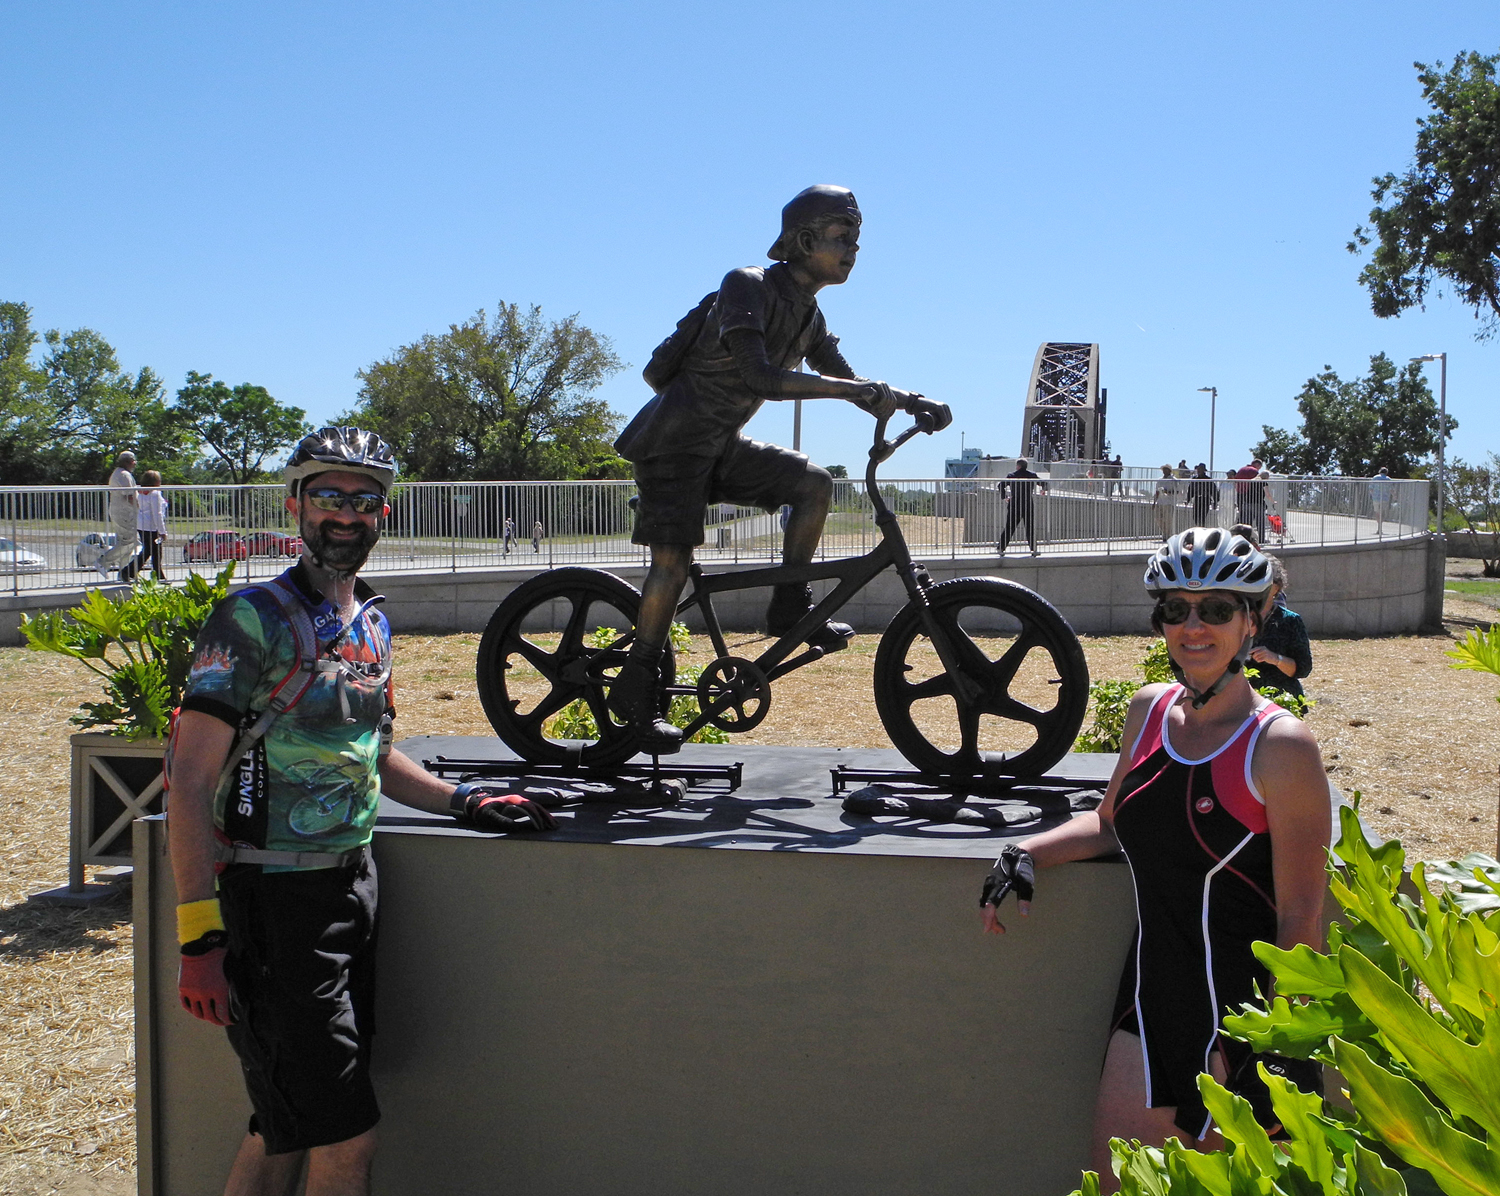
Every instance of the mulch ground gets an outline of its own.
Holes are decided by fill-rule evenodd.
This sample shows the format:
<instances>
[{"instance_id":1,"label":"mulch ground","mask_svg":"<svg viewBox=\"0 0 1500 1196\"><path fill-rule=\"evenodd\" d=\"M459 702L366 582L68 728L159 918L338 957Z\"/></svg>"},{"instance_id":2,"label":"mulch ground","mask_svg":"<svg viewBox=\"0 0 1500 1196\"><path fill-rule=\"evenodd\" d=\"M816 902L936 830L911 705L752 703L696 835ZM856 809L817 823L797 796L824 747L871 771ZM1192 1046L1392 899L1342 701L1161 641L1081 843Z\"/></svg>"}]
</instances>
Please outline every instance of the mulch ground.
<instances>
[{"instance_id":1,"label":"mulch ground","mask_svg":"<svg viewBox=\"0 0 1500 1196\"><path fill-rule=\"evenodd\" d=\"M126 898L85 911L40 908L25 901L28 894L66 882L68 834L68 716L95 693L91 675L74 662L7 647L0 657L0 808L10 816L0 851L0 1193L124 1196L134 1190L134 1077L130 908ZM1445 652L1471 627L1500 617L1486 602L1449 595L1445 635L1315 641L1309 724L1319 739L1331 778L1345 793L1362 792L1365 817L1380 834L1401 838L1414 858L1451 858L1473 850L1495 852L1500 678L1450 668ZM736 742L830 746L889 746L875 713L870 680L876 637L862 635L848 651L780 680L767 721ZM399 733L491 734L475 693L476 634L397 638ZM1143 636L1084 639L1093 678L1139 679L1138 663L1152 642ZM698 641L684 663L706 663L705 643ZM1453 561L1453 575L1476 574L1472 563Z\"/></svg>"}]
</instances>

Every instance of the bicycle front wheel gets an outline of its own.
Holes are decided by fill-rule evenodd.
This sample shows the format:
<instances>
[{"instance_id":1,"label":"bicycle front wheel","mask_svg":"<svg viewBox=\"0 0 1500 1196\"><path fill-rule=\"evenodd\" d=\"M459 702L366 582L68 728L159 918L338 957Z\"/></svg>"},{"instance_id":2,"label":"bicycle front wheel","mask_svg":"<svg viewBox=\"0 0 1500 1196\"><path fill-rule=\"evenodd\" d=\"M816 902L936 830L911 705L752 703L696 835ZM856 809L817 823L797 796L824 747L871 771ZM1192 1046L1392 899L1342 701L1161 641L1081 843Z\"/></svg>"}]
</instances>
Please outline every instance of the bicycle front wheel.
<instances>
[{"instance_id":1,"label":"bicycle front wheel","mask_svg":"<svg viewBox=\"0 0 1500 1196\"><path fill-rule=\"evenodd\" d=\"M1011 581L969 578L942 582L927 591L932 620L949 645L960 681L947 671L929 637L921 607L911 602L897 614L882 637L874 664L874 693L878 714L895 747L921 771L946 776L968 776L996 770L1017 777L1043 774L1069 751L1083 723L1089 696L1088 666L1076 635L1058 611L1040 595Z\"/></svg>"},{"instance_id":2,"label":"bicycle front wheel","mask_svg":"<svg viewBox=\"0 0 1500 1196\"><path fill-rule=\"evenodd\" d=\"M626 760L639 751L636 735L608 711L608 691L626 658L625 646L633 632L640 601L639 591L610 573L586 568L562 568L546 572L516 588L495 610L483 634L477 660L477 687L485 713L500 739L527 761L608 767ZM670 685L676 676L670 642L662 653L661 685Z\"/></svg>"}]
</instances>

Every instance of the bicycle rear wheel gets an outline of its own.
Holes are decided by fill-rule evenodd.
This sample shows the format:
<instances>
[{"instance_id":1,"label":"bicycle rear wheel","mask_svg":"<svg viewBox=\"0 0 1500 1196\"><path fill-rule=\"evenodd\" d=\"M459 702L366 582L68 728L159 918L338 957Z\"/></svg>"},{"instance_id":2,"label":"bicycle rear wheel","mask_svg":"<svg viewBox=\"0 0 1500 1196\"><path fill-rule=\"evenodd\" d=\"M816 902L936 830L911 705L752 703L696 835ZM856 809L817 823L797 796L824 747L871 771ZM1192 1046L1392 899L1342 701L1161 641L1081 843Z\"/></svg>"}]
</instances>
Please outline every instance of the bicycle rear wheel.
<instances>
[{"instance_id":1,"label":"bicycle rear wheel","mask_svg":"<svg viewBox=\"0 0 1500 1196\"><path fill-rule=\"evenodd\" d=\"M639 608L640 592L610 573L586 568L561 568L544 573L518 587L497 607L482 636L477 662L478 692L487 717L501 740L527 761L608 766L623 762L639 751L636 735L608 712L608 691L624 660ZM670 642L662 654L661 685L675 680L675 664ZM667 699L663 693L661 708L665 712Z\"/></svg>"},{"instance_id":2,"label":"bicycle rear wheel","mask_svg":"<svg viewBox=\"0 0 1500 1196\"><path fill-rule=\"evenodd\" d=\"M880 718L895 747L921 771L946 776L974 775L996 769L1007 775L1032 776L1044 773L1069 752L1087 711L1089 684L1087 663L1076 635L1053 605L1026 587L997 579L955 579L935 585L927 592L931 615L951 645L963 681L955 684L928 637L921 607L912 602L898 612L881 639L874 666L874 696Z\"/></svg>"}]
</instances>

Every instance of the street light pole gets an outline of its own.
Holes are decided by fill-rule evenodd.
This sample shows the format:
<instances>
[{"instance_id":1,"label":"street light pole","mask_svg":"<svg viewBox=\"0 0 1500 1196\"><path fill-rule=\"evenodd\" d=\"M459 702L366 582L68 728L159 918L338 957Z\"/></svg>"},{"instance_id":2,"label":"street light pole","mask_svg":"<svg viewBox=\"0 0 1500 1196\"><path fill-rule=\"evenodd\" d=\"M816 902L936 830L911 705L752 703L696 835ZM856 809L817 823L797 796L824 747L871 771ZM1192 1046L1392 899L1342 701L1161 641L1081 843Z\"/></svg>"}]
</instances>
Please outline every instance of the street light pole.
<instances>
[{"instance_id":1,"label":"street light pole","mask_svg":"<svg viewBox=\"0 0 1500 1196\"><path fill-rule=\"evenodd\" d=\"M1198 388L1199 392L1211 393L1211 410L1210 449L1208 467L1210 477L1214 472L1215 432L1217 388L1213 387Z\"/></svg>"},{"instance_id":2,"label":"street light pole","mask_svg":"<svg viewBox=\"0 0 1500 1196\"><path fill-rule=\"evenodd\" d=\"M1440 361L1440 413L1439 440L1437 452L1438 480L1438 490L1436 503L1437 525L1437 534L1443 534L1445 483L1445 445L1447 436L1446 415L1446 352L1419 356L1410 360L1414 362Z\"/></svg>"}]
</instances>

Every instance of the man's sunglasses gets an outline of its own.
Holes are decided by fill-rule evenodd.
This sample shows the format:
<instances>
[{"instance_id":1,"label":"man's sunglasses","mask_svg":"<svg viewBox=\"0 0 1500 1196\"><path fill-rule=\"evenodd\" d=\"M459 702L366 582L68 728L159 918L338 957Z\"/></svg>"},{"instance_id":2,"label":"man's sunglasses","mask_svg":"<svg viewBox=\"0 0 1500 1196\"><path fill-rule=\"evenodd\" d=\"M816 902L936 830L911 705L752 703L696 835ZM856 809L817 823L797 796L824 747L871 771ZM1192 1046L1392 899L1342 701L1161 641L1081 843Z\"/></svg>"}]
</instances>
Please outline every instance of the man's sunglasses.
<instances>
[{"instance_id":1,"label":"man's sunglasses","mask_svg":"<svg viewBox=\"0 0 1500 1196\"><path fill-rule=\"evenodd\" d=\"M1225 625L1246 608L1240 603L1226 598L1206 597L1195 604L1181 597L1169 597L1159 601L1154 612L1155 622L1167 625L1177 625L1185 623L1194 609L1205 624L1216 625Z\"/></svg>"},{"instance_id":2,"label":"man's sunglasses","mask_svg":"<svg viewBox=\"0 0 1500 1196\"><path fill-rule=\"evenodd\" d=\"M352 507L355 512L362 515L379 514L385 505L384 496L377 493L365 492L350 494L331 488L318 488L304 491L303 496L313 507L326 511L339 511L346 505Z\"/></svg>"}]
</instances>

